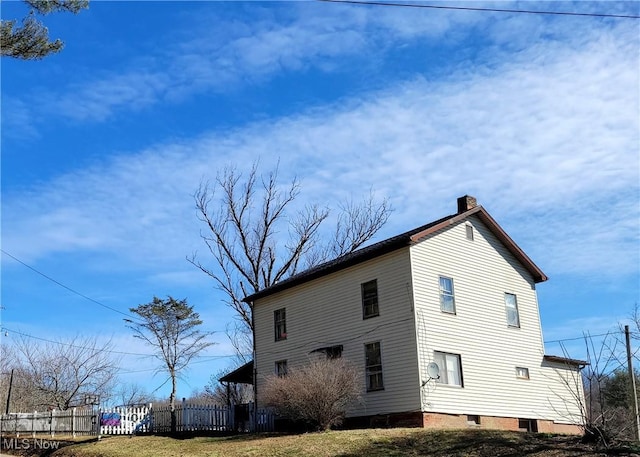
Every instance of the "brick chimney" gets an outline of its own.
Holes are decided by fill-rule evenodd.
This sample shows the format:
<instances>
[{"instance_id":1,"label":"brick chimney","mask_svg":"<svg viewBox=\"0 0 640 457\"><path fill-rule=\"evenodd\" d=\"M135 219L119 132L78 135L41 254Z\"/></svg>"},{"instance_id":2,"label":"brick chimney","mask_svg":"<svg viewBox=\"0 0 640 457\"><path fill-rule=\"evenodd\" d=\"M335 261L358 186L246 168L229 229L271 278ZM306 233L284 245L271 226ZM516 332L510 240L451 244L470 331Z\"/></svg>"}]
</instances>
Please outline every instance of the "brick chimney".
<instances>
[{"instance_id":1,"label":"brick chimney","mask_svg":"<svg viewBox=\"0 0 640 457\"><path fill-rule=\"evenodd\" d=\"M458 214L465 212L477 206L477 202L476 198L468 195L457 198Z\"/></svg>"}]
</instances>

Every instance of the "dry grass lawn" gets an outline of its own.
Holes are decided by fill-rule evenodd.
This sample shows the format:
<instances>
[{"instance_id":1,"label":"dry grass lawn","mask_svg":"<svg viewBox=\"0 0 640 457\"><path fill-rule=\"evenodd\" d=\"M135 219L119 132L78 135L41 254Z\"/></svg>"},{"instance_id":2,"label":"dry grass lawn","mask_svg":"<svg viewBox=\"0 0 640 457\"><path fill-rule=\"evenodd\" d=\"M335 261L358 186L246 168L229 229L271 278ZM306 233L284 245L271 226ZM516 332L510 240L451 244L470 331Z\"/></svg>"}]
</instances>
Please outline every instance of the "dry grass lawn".
<instances>
[{"instance_id":1,"label":"dry grass lawn","mask_svg":"<svg viewBox=\"0 0 640 457\"><path fill-rule=\"evenodd\" d=\"M465 456L516 457L531 457L635 456L640 449L619 448L606 452L581 443L579 438L575 437L479 430L433 431L419 429L397 428L323 432L298 435L249 435L226 437L200 437L181 439L154 436L122 437L107 437L98 442L76 444L62 448L51 455L55 457L174 457L242 457L250 456L271 457L281 456L304 457L357 457L418 456L447 457Z\"/></svg>"}]
</instances>

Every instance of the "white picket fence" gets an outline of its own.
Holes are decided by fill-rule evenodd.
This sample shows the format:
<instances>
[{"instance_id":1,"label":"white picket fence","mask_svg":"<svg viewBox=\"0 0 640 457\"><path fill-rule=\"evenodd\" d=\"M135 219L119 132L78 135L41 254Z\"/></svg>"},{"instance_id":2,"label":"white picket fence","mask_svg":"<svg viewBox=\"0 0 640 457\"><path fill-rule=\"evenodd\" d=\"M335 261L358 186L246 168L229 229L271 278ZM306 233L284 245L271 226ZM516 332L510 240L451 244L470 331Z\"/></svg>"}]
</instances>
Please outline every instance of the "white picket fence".
<instances>
[{"instance_id":1,"label":"white picket fence","mask_svg":"<svg viewBox=\"0 0 640 457\"><path fill-rule=\"evenodd\" d=\"M150 418L152 409L152 405L148 406L132 407L118 407L100 410L100 434L107 435L127 435L150 432Z\"/></svg>"},{"instance_id":2,"label":"white picket fence","mask_svg":"<svg viewBox=\"0 0 640 457\"><path fill-rule=\"evenodd\" d=\"M0 434L29 435L33 436L47 434L53 437L57 434L72 435L128 435L144 433L171 433L171 412L169 406L156 406L149 405L138 407L119 407L98 410L84 409L61 411L4 414L0 416ZM252 403L241 408L235 407L222 407L215 405L191 404L184 401L176 405L176 432L266 432L274 430L274 414L269 410L260 409L256 412Z\"/></svg>"},{"instance_id":3,"label":"white picket fence","mask_svg":"<svg viewBox=\"0 0 640 457\"><path fill-rule=\"evenodd\" d=\"M38 434L47 434L53 437L57 434L62 435L70 435L74 437L78 435L92 435L97 433L97 420L98 416L97 412L89 408L74 408L69 410L61 411L52 410L47 412L15 413L4 414L0 416L0 434L8 434L17 436L26 435L30 435L34 437Z\"/></svg>"}]
</instances>

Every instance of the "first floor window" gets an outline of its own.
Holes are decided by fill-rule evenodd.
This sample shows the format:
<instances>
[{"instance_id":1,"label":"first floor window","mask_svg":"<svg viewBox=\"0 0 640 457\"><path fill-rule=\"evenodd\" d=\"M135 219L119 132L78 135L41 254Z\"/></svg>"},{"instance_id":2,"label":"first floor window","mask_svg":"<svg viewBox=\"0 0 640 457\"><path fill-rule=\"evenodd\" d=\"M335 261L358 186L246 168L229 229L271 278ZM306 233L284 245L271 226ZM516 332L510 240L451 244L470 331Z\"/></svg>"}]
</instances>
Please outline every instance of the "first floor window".
<instances>
[{"instance_id":1,"label":"first floor window","mask_svg":"<svg viewBox=\"0 0 640 457\"><path fill-rule=\"evenodd\" d=\"M384 390L382 371L381 349L380 342L371 343L365 344L365 359L366 381L366 385L367 391Z\"/></svg>"},{"instance_id":2,"label":"first floor window","mask_svg":"<svg viewBox=\"0 0 640 457\"><path fill-rule=\"evenodd\" d=\"M442 384L458 386L462 387L463 383L461 361L459 354L456 354L434 351L434 362L439 366L439 378L435 381Z\"/></svg>"},{"instance_id":3,"label":"first floor window","mask_svg":"<svg viewBox=\"0 0 640 457\"><path fill-rule=\"evenodd\" d=\"M286 376L287 372L287 361L285 360L275 361L275 372L278 377L282 377Z\"/></svg>"},{"instance_id":4,"label":"first floor window","mask_svg":"<svg viewBox=\"0 0 640 457\"><path fill-rule=\"evenodd\" d=\"M448 277L441 276L439 279L440 297L441 311L452 314L456 314L455 305L454 293L453 284L453 279Z\"/></svg>"},{"instance_id":5,"label":"first floor window","mask_svg":"<svg viewBox=\"0 0 640 457\"><path fill-rule=\"evenodd\" d=\"M520 327L519 315L517 303L517 298L515 294L505 293L505 304L506 308L507 322L509 327Z\"/></svg>"},{"instance_id":6,"label":"first floor window","mask_svg":"<svg viewBox=\"0 0 640 457\"><path fill-rule=\"evenodd\" d=\"M516 367L516 377L518 378L525 379L529 379L529 372L528 368L524 367Z\"/></svg>"},{"instance_id":7,"label":"first floor window","mask_svg":"<svg viewBox=\"0 0 640 457\"><path fill-rule=\"evenodd\" d=\"M287 336L286 325L286 312L285 308L274 311L274 323L275 337L275 341L286 340Z\"/></svg>"},{"instance_id":8,"label":"first floor window","mask_svg":"<svg viewBox=\"0 0 640 457\"><path fill-rule=\"evenodd\" d=\"M313 350L310 354L324 354L327 359L334 359L341 358L343 349L343 345L336 345L334 346L324 347Z\"/></svg>"}]
</instances>

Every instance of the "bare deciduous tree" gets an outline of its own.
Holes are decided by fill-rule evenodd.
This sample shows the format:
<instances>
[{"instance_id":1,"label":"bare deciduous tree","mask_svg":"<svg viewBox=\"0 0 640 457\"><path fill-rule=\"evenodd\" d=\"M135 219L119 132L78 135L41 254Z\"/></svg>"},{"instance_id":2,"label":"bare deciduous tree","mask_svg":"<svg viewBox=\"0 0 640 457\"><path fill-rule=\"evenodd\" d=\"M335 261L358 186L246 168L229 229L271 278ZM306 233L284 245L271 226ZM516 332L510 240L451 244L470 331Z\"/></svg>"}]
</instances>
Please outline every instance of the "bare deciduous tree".
<instances>
[{"instance_id":1,"label":"bare deciduous tree","mask_svg":"<svg viewBox=\"0 0 640 457\"><path fill-rule=\"evenodd\" d=\"M321 430L327 430L342 423L348 408L361 398L362 388L362 376L355 367L342 358L334 359L317 358L310 361L308 365L293 369L285 376L279 377L275 375L269 376L266 380L263 394L266 404L275 407L279 414L293 420L301 420L309 423Z\"/></svg>"},{"instance_id":2,"label":"bare deciduous tree","mask_svg":"<svg viewBox=\"0 0 640 457\"><path fill-rule=\"evenodd\" d=\"M29 410L56 409L64 410L84 405L86 395L108 397L114 385L118 367L117 361L110 351L111 342L101 343L94 337L77 337L67 341L51 342L42 342L25 337L14 340L14 352L10 358L14 375L11 410Z\"/></svg>"},{"instance_id":3,"label":"bare deciduous tree","mask_svg":"<svg viewBox=\"0 0 640 457\"><path fill-rule=\"evenodd\" d=\"M192 360L208 347L215 344L206 340L213 332L203 332L199 327L202 323L199 316L185 300L177 300L170 296L165 300L155 297L151 303L142 304L135 308L130 308L130 312L138 316L142 321L124 320L134 332L134 337L141 339L156 351L156 358L160 360L170 377L172 385L170 397L170 402L172 421L172 432L176 432L175 404L177 385L177 378L180 372L187 367Z\"/></svg>"},{"instance_id":4,"label":"bare deciduous tree","mask_svg":"<svg viewBox=\"0 0 640 457\"><path fill-rule=\"evenodd\" d=\"M588 333L584 334L585 351L587 365L579 372L566 370L574 375L561 378L567 388L562 393L554 392L554 394L567 404L566 410L554 409L572 422L574 418L570 412L577 407L586 440L598 443L606 447L619 440L633 439L635 420L632 410L632 405L628 382L628 375L624 353L624 345L619 332L609 332L597 340ZM568 353L563 346L564 355L568 357ZM584 392L582 396L581 386Z\"/></svg>"},{"instance_id":5,"label":"bare deciduous tree","mask_svg":"<svg viewBox=\"0 0 640 457\"><path fill-rule=\"evenodd\" d=\"M137 383L130 382L128 383L122 383L117 386L114 391L114 396L113 398L117 406L128 406L149 404L154 402L154 398L152 394L148 393L144 387Z\"/></svg>"},{"instance_id":6,"label":"bare deciduous tree","mask_svg":"<svg viewBox=\"0 0 640 457\"><path fill-rule=\"evenodd\" d=\"M229 383L225 386L217 380L226 374L223 370L215 375L211 376L201 395L219 405L237 405L247 403L253 400L253 386L248 384L234 383Z\"/></svg>"},{"instance_id":7,"label":"bare deciduous tree","mask_svg":"<svg viewBox=\"0 0 640 457\"><path fill-rule=\"evenodd\" d=\"M264 176L258 176L258 165L254 163L246 178L234 168L227 168L217 178L214 185L202 183L194 196L198 217L208 227L201 235L214 259L213 267L199 260L195 254L187 260L213 279L226 296L226 302L236 313L239 323L228 333L238 353L250 354L253 328L251 307L241 299L293 275L302 267L307 268L329 259L350 253L369 240L386 223L391 211L388 200L376 201L371 193L362 203L348 202L342 205L333 237L328 243L320 243L319 228L329 215L329 210L316 204L307 206L291 215L287 212L300 194L300 183L295 179L284 188L278 182L278 167Z\"/></svg>"}]
</instances>

